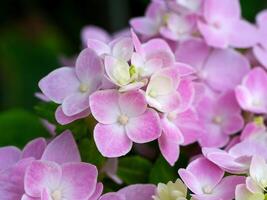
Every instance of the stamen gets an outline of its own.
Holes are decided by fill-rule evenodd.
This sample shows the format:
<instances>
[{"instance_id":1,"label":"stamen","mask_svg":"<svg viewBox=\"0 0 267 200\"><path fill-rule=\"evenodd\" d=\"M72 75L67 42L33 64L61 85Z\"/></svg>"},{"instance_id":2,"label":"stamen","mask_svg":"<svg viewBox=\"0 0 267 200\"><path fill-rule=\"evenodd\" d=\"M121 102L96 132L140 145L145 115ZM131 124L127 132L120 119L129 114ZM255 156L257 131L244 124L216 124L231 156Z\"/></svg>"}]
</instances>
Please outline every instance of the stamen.
<instances>
[{"instance_id":1,"label":"stamen","mask_svg":"<svg viewBox=\"0 0 267 200\"><path fill-rule=\"evenodd\" d=\"M215 116L212 121L214 122L212 123L218 124L218 125L222 123L223 120L221 116Z\"/></svg>"},{"instance_id":2,"label":"stamen","mask_svg":"<svg viewBox=\"0 0 267 200\"><path fill-rule=\"evenodd\" d=\"M151 90L149 93L149 97L150 96L153 98L157 97L158 95L156 91L155 90Z\"/></svg>"},{"instance_id":3,"label":"stamen","mask_svg":"<svg viewBox=\"0 0 267 200\"><path fill-rule=\"evenodd\" d=\"M62 195L60 190L55 190L52 194L52 199L55 200L61 200L62 199Z\"/></svg>"},{"instance_id":4,"label":"stamen","mask_svg":"<svg viewBox=\"0 0 267 200\"><path fill-rule=\"evenodd\" d=\"M84 93L88 91L89 87L89 86L83 83L81 83L79 88L80 92Z\"/></svg>"},{"instance_id":5,"label":"stamen","mask_svg":"<svg viewBox=\"0 0 267 200\"><path fill-rule=\"evenodd\" d=\"M211 194L212 192L212 187L210 186L206 186L203 188L203 192L206 194Z\"/></svg>"},{"instance_id":6,"label":"stamen","mask_svg":"<svg viewBox=\"0 0 267 200\"><path fill-rule=\"evenodd\" d=\"M171 121L175 120L176 118L176 112L170 112L169 114L168 112L167 118Z\"/></svg>"},{"instance_id":7,"label":"stamen","mask_svg":"<svg viewBox=\"0 0 267 200\"><path fill-rule=\"evenodd\" d=\"M128 123L129 119L126 115L120 115L118 118L118 120L119 124L124 125L126 125Z\"/></svg>"}]
</instances>

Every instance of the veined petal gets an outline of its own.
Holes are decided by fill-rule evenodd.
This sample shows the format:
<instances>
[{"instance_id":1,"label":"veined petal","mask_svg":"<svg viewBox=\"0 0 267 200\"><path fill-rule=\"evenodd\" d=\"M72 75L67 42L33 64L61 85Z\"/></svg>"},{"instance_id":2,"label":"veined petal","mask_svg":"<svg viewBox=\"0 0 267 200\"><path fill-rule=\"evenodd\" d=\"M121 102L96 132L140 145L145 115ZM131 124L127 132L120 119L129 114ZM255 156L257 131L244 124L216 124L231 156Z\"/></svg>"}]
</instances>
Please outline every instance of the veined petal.
<instances>
[{"instance_id":1,"label":"veined petal","mask_svg":"<svg viewBox=\"0 0 267 200\"><path fill-rule=\"evenodd\" d=\"M128 124L126 124L126 132L129 138L133 141L137 143L144 143L152 141L156 139L160 136L161 131L159 117L156 111L152 109L146 109L148 110L141 115L134 117L130 118Z\"/></svg>"},{"instance_id":2,"label":"veined petal","mask_svg":"<svg viewBox=\"0 0 267 200\"><path fill-rule=\"evenodd\" d=\"M70 199L88 199L94 192L96 188L97 180L97 173L98 175L97 169L95 166L87 163L67 163L62 166L62 177L61 182L62 192L65 198Z\"/></svg>"},{"instance_id":3,"label":"veined petal","mask_svg":"<svg viewBox=\"0 0 267 200\"><path fill-rule=\"evenodd\" d=\"M71 162L80 162L81 160L78 148L74 139L71 132L69 131L65 131L60 135L56 137L53 141L48 144L42 156L41 160L53 161L59 164L61 164Z\"/></svg>"},{"instance_id":4,"label":"veined petal","mask_svg":"<svg viewBox=\"0 0 267 200\"><path fill-rule=\"evenodd\" d=\"M77 91L78 91L80 83L76 75L75 70L73 67L63 67L53 71L41 80L40 80L39 84L39 88L40 88L44 95L56 103L62 103L64 99L70 95L71 95Z\"/></svg>"},{"instance_id":5,"label":"veined petal","mask_svg":"<svg viewBox=\"0 0 267 200\"><path fill-rule=\"evenodd\" d=\"M101 56L99 55L110 54L111 52L111 50L109 46L105 43L99 40L93 39L88 39L87 42L87 47L95 51L97 54L97 55Z\"/></svg>"},{"instance_id":6,"label":"veined petal","mask_svg":"<svg viewBox=\"0 0 267 200\"><path fill-rule=\"evenodd\" d=\"M54 162L46 161L33 161L32 163L27 170L25 176L25 190L27 194L33 197L41 197L44 188L48 187L54 189L59 186L60 180L62 175L62 171L59 165Z\"/></svg>"},{"instance_id":7,"label":"veined petal","mask_svg":"<svg viewBox=\"0 0 267 200\"><path fill-rule=\"evenodd\" d=\"M94 133L94 139L97 147L103 156L108 157L117 157L122 156L126 154L131 150L132 146L132 142L127 136L125 131L124 126L123 126L116 123L114 124L108 125L98 124L95 126Z\"/></svg>"},{"instance_id":8,"label":"veined petal","mask_svg":"<svg viewBox=\"0 0 267 200\"><path fill-rule=\"evenodd\" d=\"M101 123L106 124L110 124L115 123L120 115L119 98L119 93L115 90L101 90L94 93L90 96L90 107L92 114L96 119L98 121Z\"/></svg>"},{"instance_id":9,"label":"veined petal","mask_svg":"<svg viewBox=\"0 0 267 200\"><path fill-rule=\"evenodd\" d=\"M147 105L146 100L144 94L140 91L136 90L138 91L131 91L124 93L120 94L119 101L119 106L122 113L123 114L127 115L129 118L133 117L137 117L145 112L147 108Z\"/></svg>"}]
</instances>

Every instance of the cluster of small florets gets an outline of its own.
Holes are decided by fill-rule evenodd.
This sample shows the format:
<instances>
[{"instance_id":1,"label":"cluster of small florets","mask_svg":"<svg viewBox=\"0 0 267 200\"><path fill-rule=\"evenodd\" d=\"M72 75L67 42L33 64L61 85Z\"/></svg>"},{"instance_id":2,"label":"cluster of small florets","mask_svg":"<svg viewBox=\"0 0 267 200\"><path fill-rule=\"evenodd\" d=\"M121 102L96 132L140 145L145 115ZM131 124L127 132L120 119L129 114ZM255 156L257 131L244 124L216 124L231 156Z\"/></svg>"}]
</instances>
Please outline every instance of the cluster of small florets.
<instances>
[{"instance_id":1,"label":"cluster of small florets","mask_svg":"<svg viewBox=\"0 0 267 200\"><path fill-rule=\"evenodd\" d=\"M83 49L77 57L75 64L58 68L43 78L39 83L44 98L58 104L55 116L58 123L64 125L91 115L97 120L93 135L98 150L104 157L115 158L128 154L134 143L144 144L157 140L161 153L168 163L173 166L179 157L181 147L197 142L202 149L202 153L191 162L186 169L179 169L180 178L175 183L159 184L157 188L153 185L132 185L113 193L104 194L100 200L185 200L189 198L197 200L266 200L267 176L267 132L264 123L267 111L267 11L259 12L255 25L242 19L239 0L152 0L144 16L130 19L131 29L112 35L94 26L85 27L82 32ZM75 163L65 164L64 157L51 154L53 152L60 152L53 142L46 146L43 140L40 140L44 148L39 153L28 148L38 148L36 144L24 149L22 153L14 149L6 149L12 155L5 165L0 162L0 170L6 170L5 181L18 170L26 174L23 182L20 177L21 193L23 200L39 199L44 200L61 200L65 199L78 200L97 200L102 192L102 185L96 182L97 172L92 165L81 163L76 153L66 161ZM25 162L30 162L25 173ZM69 149L71 145L65 144L64 149ZM24 158L35 157L34 161ZM187 188L191 191L188 195Z\"/></svg>"}]
</instances>

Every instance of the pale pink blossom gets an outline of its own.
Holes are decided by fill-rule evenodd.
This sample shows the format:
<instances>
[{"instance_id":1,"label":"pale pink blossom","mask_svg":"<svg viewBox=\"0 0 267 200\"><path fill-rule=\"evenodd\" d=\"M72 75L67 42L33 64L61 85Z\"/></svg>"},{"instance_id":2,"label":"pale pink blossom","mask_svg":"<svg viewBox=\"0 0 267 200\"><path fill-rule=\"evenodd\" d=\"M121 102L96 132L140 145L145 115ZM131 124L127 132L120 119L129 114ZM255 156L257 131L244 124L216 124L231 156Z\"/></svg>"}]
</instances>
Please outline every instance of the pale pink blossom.
<instances>
[{"instance_id":1,"label":"pale pink blossom","mask_svg":"<svg viewBox=\"0 0 267 200\"><path fill-rule=\"evenodd\" d=\"M193 192L192 197L197 200L216 200L220 199L227 200L231 200L234 198L236 185L240 184L245 182L245 178L241 176L230 176L224 177L224 171L220 168L205 158L202 157L197 159L190 163L186 169L180 169L179 174L182 179L189 189Z\"/></svg>"},{"instance_id":2,"label":"pale pink blossom","mask_svg":"<svg viewBox=\"0 0 267 200\"><path fill-rule=\"evenodd\" d=\"M120 93L115 90L104 90L102 91L98 91L90 96L90 107L93 115L99 123L95 126L94 133L94 138L97 146L102 155L108 157L118 157L127 154L131 150L133 142L140 143L144 143L152 141L156 139L160 136L161 129L159 123L159 117L156 111L150 108L148 108L144 94L140 91L131 91L124 93Z\"/></svg>"}]
</instances>

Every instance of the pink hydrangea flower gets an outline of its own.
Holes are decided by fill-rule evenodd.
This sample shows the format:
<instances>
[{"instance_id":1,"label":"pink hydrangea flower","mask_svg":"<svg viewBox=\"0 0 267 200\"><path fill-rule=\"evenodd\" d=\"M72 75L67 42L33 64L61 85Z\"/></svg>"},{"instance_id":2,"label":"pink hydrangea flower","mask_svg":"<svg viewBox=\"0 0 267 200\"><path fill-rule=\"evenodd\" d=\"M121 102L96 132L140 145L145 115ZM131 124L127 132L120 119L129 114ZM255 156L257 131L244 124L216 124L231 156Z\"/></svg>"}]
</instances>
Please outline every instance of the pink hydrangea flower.
<instances>
[{"instance_id":1,"label":"pink hydrangea flower","mask_svg":"<svg viewBox=\"0 0 267 200\"><path fill-rule=\"evenodd\" d=\"M241 12L240 5L238 0L226 0L222 1L212 0L204 0L203 16L203 20L198 20L198 27L201 33L205 39L208 45L215 47L222 48L226 48L232 46L238 48L246 48L251 47L258 42L258 34L256 27L246 21L241 18ZM238 30L242 30L242 35Z\"/></svg>"},{"instance_id":2,"label":"pink hydrangea flower","mask_svg":"<svg viewBox=\"0 0 267 200\"><path fill-rule=\"evenodd\" d=\"M156 186L151 184L138 184L134 185L131 185L124 188L116 192L108 193L102 196L99 200L137 200L135 199L142 200L153 200L152 196L154 195L156 190Z\"/></svg>"},{"instance_id":3,"label":"pink hydrangea flower","mask_svg":"<svg viewBox=\"0 0 267 200\"><path fill-rule=\"evenodd\" d=\"M234 92L228 92L218 97L214 97L212 98L208 97L204 97L198 104L196 108L199 115L200 122L203 129L199 130L200 134L199 142L201 146L206 147L222 147L228 143L229 139L229 135L236 133L242 129L244 124L243 118L241 114L241 110L235 98Z\"/></svg>"},{"instance_id":4,"label":"pink hydrangea flower","mask_svg":"<svg viewBox=\"0 0 267 200\"><path fill-rule=\"evenodd\" d=\"M164 1L158 0L153 0L147 9L144 17L137 17L130 20L130 23L131 25L137 33L150 37L157 35L159 32L160 28L164 22L164 17L163 17L167 11L167 9Z\"/></svg>"},{"instance_id":5,"label":"pink hydrangea flower","mask_svg":"<svg viewBox=\"0 0 267 200\"><path fill-rule=\"evenodd\" d=\"M133 52L133 43L131 37L120 37L108 43L103 42L96 39L88 39L87 42L87 47L95 51L99 56L110 55L124 61L126 61L130 60L131 57Z\"/></svg>"},{"instance_id":6,"label":"pink hydrangea flower","mask_svg":"<svg viewBox=\"0 0 267 200\"><path fill-rule=\"evenodd\" d=\"M160 135L159 117L156 111L147 107L146 99L141 91L131 91L124 93L120 93L115 90L104 90L102 91L98 91L90 96L90 107L93 115L99 123L95 126L94 133L94 139L99 150L105 157L118 157L124 155L129 152L132 147L132 142L141 143L145 143L157 139Z\"/></svg>"},{"instance_id":7,"label":"pink hydrangea flower","mask_svg":"<svg viewBox=\"0 0 267 200\"><path fill-rule=\"evenodd\" d=\"M51 200L49 199L58 200L68 199L77 200L87 200L93 195L96 188L97 180L97 170L95 166L85 163L68 163L60 165L55 162L47 161L33 161L26 171L25 176L25 190L27 195L33 198L37 198L44 200Z\"/></svg>"},{"instance_id":8,"label":"pink hydrangea flower","mask_svg":"<svg viewBox=\"0 0 267 200\"><path fill-rule=\"evenodd\" d=\"M207 159L224 169L226 171L230 173L238 174L242 174L247 173L249 168L252 156L261 154L267 160L267 153L266 155L265 150L267 143L267 136L265 128L254 123L249 123L244 129L241 136L241 141L237 143L228 149L227 150L223 150L215 148L202 148L203 153Z\"/></svg>"},{"instance_id":9,"label":"pink hydrangea flower","mask_svg":"<svg viewBox=\"0 0 267 200\"><path fill-rule=\"evenodd\" d=\"M236 89L236 95L238 102L243 109L254 113L262 113L267 114L267 104L266 100L267 96L267 75L266 71L259 67L252 69L243 80L241 85L239 85Z\"/></svg>"},{"instance_id":10,"label":"pink hydrangea flower","mask_svg":"<svg viewBox=\"0 0 267 200\"><path fill-rule=\"evenodd\" d=\"M176 41L185 40L191 37L192 37L193 30L194 32L196 28L195 26L196 24L196 17L192 15L184 15L186 16L176 14L176 13L171 12L165 15L166 21L166 26L161 27L160 30L161 35L166 38L171 40Z\"/></svg>"},{"instance_id":11,"label":"pink hydrangea flower","mask_svg":"<svg viewBox=\"0 0 267 200\"><path fill-rule=\"evenodd\" d=\"M134 52L131 59L131 63L135 68L137 70L138 76L145 77L151 76L151 75L159 70L164 67L170 67L174 66L175 60L174 54L169 46L164 40L160 39L152 39L142 44L141 43L139 39L133 31L132 32L132 36L133 42L135 49L136 52Z\"/></svg>"},{"instance_id":12,"label":"pink hydrangea flower","mask_svg":"<svg viewBox=\"0 0 267 200\"><path fill-rule=\"evenodd\" d=\"M244 56L237 52L231 49L220 50L218 49L213 49L207 46L203 40L197 39L191 39L180 44L175 53L176 57L176 60L188 64L196 69L196 73L199 80L207 85L211 88L216 91L223 92L234 89L240 82L241 84L242 79L249 71L250 66L248 60ZM225 80L227 76L227 82Z\"/></svg>"},{"instance_id":13,"label":"pink hydrangea flower","mask_svg":"<svg viewBox=\"0 0 267 200\"><path fill-rule=\"evenodd\" d=\"M76 144L74 139L68 130L57 137L48 144L43 138L38 138L30 142L26 145L22 151L14 147L8 147L0 148L0 195L3 200L19 200L24 196L22 200L33 200L28 196L24 195L24 178L27 168L31 165L34 160L38 160L41 162L52 162L57 164L55 165L63 165L67 163L74 163L79 164L81 161L80 155ZM102 185L100 182L95 189L94 196L100 196L102 192ZM92 196L91 200L95 200L98 198Z\"/></svg>"},{"instance_id":14,"label":"pink hydrangea flower","mask_svg":"<svg viewBox=\"0 0 267 200\"><path fill-rule=\"evenodd\" d=\"M177 108L180 104L180 95L177 90L178 87L180 82L180 78L178 70L174 67L170 68L165 68L154 74L152 76L146 90L146 99L148 103L151 107L153 107L162 112L168 112L172 111Z\"/></svg>"},{"instance_id":15,"label":"pink hydrangea flower","mask_svg":"<svg viewBox=\"0 0 267 200\"><path fill-rule=\"evenodd\" d=\"M184 182L190 190L194 193L192 196L194 199L201 200L216 200L220 199L227 200L231 200L234 198L236 185L241 184L245 182L245 178L241 176L228 176L223 178L224 174L224 171L214 164L205 158L202 157L197 159L190 163L186 169L180 169L179 174Z\"/></svg>"},{"instance_id":16,"label":"pink hydrangea flower","mask_svg":"<svg viewBox=\"0 0 267 200\"><path fill-rule=\"evenodd\" d=\"M259 62L266 68L267 68L267 41L266 37L267 33L267 27L266 23L267 17L267 10L265 10L263 11L257 15L257 23L259 30L259 35L260 41L259 39L259 44L254 47L253 50L254 54Z\"/></svg>"},{"instance_id":17,"label":"pink hydrangea flower","mask_svg":"<svg viewBox=\"0 0 267 200\"><path fill-rule=\"evenodd\" d=\"M55 70L45 77L39 82L39 86L43 93L51 100L58 104L62 104L62 109L63 113L67 116L71 116L76 115L83 112L89 108L89 95L96 90L99 89L102 83L103 75L103 65L101 60L93 51L89 49L84 49L80 54L77 59L75 68L71 67L63 67Z\"/></svg>"}]
</instances>

